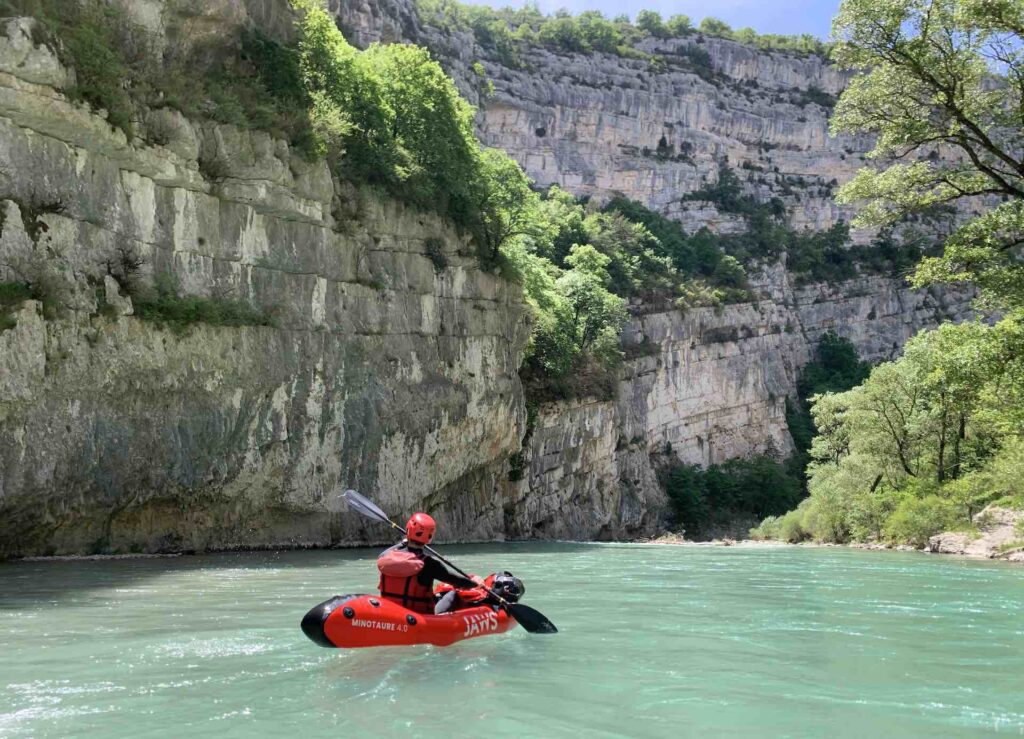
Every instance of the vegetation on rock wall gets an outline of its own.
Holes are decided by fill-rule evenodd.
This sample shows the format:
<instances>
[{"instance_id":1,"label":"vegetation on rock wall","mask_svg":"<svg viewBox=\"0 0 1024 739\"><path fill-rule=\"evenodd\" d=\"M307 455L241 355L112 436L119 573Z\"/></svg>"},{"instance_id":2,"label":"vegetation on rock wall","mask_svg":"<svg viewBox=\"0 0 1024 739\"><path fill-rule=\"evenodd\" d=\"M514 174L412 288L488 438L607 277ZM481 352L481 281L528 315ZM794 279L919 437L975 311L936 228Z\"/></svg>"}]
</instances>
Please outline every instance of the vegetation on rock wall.
<instances>
[{"instance_id":1,"label":"vegetation on rock wall","mask_svg":"<svg viewBox=\"0 0 1024 739\"><path fill-rule=\"evenodd\" d=\"M621 197L615 197L604 208L605 212L617 213L645 227L657 240L660 253L664 254L681 276L692 282L682 290L687 304L713 304L743 302L751 299L751 294L746 288L746 273L737 260L723 251L721 239L705 230L692 237L686 235L679 223L671 220L637 202ZM692 300L694 294L705 296L703 300Z\"/></svg>"},{"instance_id":2,"label":"vegetation on rock wall","mask_svg":"<svg viewBox=\"0 0 1024 739\"><path fill-rule=\"evenodd\" d=\"M810 458L809 454L816 431L811 413L811 400L824 393L846 391L860 384L870 375L870 364L859 359L856 349L850 341L830 331L822 336L816 348L814 360L803 368L797 382L797 394L795 398L787 398L786 411L787 426L793 439L795 451L789 464L802 479Z\"/></svg>"},{"instance_id":3,"label":"vegetation on rock wall","mask_svg":"<svg viewBox=\"0 0 1024 739\"><path fill-rule=\"evenodd\" d=\"M662 39L695 36L698 43L706 36L730 39L759 48L820 55L827 53L827 45L810 35L791 36L772 34L759 34L749 27L734 31L728 24L714 18L705 18L696 29L686 15L673 15L664 21L658 12L641 10L632 21L624 14L608 20L600 11L585 11L575 16L561 9L548 17L535 6L497 9L447 0L418 0L417 9L424 22L450 32L457 30L471 31L480 45L505 64L516 67L521 61L519 52L522 47L536 45L567 52L603 52L629 57L645 57L633 47L646 36Z\"/></svg>"},{"instance_id":4,"label":"vegetation on rock wall","mask_svg":"<svg viewBox=\"0 0 1024 739\"><path fill-rule=\"evenodd\" d=\"M914 278L916 284L971 283L981 291L980 307L1003 316L995 323L976 322L924 331L909 342L901 359L875 367L867 381L850 391L820 395L812 409L817 429L809 472L810 497L789 515L762 523L761 534L793 540L812 538L828 541L874 540L921 545L944 529L972 526L973 515L993 500L1016 506L1022 505L1024 376L1024 162L1020 155L1019 103L1024 94L1024 8L1019 4L948 0L880 5L870 0L845 0L836 23L838 61L861 71L839 101L833 125L837 131L876 133L875 158L896 163L864 170L839 192L841 202L864 202L859 223L879 226L966 198L988 198L989 209L962 225L947 242L942 255L923 259ZM939 144L959 151L960 157L927 156Z\"/></svg>"},{"instance_id":5,"label":"vegetation on rock wall","mask_svg":"<svg viewBox=\"0 0 1024 739\"><path fill-rule=\"evenodd\" d=\"M297 43L290 48L250 30L241 34L237 43L197 48L188 60L174 43L155 59L143 32L129 24L101 0L2 0L6 13L33 13L78 76L77 96L107 111L110 122L133 134L144 107L172 106L191 116L265 129L285 137L309 158L326 158L336 176L384 191L419 208L440 212L472 236L485 265L502 268L521 279L536 316L523 374L534 400L612 394L621 353L617 340L628 300L695 306L750 300L744 265L788 254L794 270L810 279L845 279L859 272L858 250L849 246L844 224L820 234L795 233L785 222L785 207L779 199L763 203L744 193L735 172L724 166L716 183L687 198L712 201L721 211L741 215L749 225L746 233L721 237L706 230L687 236L679 226L639 204L618 198L598 210L555 188L540 196L517 164L502 152L483 148L473 133L473 111L426 49L405 45L374 45L363 52L348 44L330 14L316 0L293 0L300 13ZM514 55L518 42L586 50L616 51L644 36L694 32L683 16L664 22L656 13L640 13L635 25L621 18L609 22L598 14L541 16L535 9L495 11L443 2L420 4L423 13L465 24L494 48ZM265 323L267 318L250 307L224 300L216 304L158 288L135 295L139 315L175 325L191 321ZM723 24L706 19L699 32L727 36L734 33ZM146 130L144 134L159 144L160 131Z\"/></svg>"},{"instance_id":6,"label":"vegetation on rock wall","mask_svg":"<svg viewBox=\"0 0 1024 739\"><path fill-rule=\"evenodd\" d=\"M12 314L13 310L24 301L31 298L31 290L27 284L19 282L0 282L0 332L14 328L16 324L16 320Z\"/></svg>"},{"instance_id":7,"label":"vegetation on rock wall","mask_svg":"<svg viewBox=\"0 0 1024 739\"><path fill-rule=\"evenodd\" d=\"M176 281L171 275L161 275L153 288L140 289L133 296L134 314L141 319L150 321L182 334L195 324L230 326L275 326L273 312L257 308L244 301L224 298L209 298L191 295L182 295Z\"/></svg>"},{"instance_id":8,"label":"vegetation on rock wall","mask_svg":"<svg viewBox=\"0 0 1024 739\"><path fill-rule=\"evenodd\" d=\"M303 148L308 146L311 126L301 86L293 84L297 68L295 53L255 33L243 35L236 48L199 44L187 54L180 44L170 46L157 56L146 31L133 25L119 10L102 0L0 0L0 16L31 16L37 20L38 41L54 46L62 62L76 69L76 85L68 94L106 112L108 121L131 137L139 131L140 106L176 108L189 116L268 131L284 137ZM182 43L187 42L187 29L178 29L183 36ZM160 137L157 132L143 131L144 135Z\"/></svg>"},{"instance_id":9,"label":"vegetation on rock wall","mask_svg":"<svg viewBox=\"0 0 1024 739\"><path fill-rule=\"evenodd\" d=\"M439 212L472 235L485 265L504 268L522 279L537 316L526 373L544 397L614 393L614 369L622 359L617 337L625 315L623 297L675 291L670 265L651 250L656 241L641 227L616 214L589 213L563 192L541 200L520 167L501 151L483 149L472 131L473 111L426 50L408 45L376 45L362 52L350 46L320 3L303 0L293 3L302 10L297 45L288 48L251 30L242 34L237 43L197 50L187 69L173 45L156 59L144 33L100 0L3 0L2 13L37 17L43 37L77 73L78 85L72 93L96 108L107 110L109 122L133 136L145 107L171 106L193 116L282 134L310 158L325 157L336 175L362 185L378 188L419 208ZM270 314L240 301L181 295L169 276L148 287L120 268L109 271L134 300L136 315L179 330L198 322L226 325L270 325ZM160 145L160 131L143 131ZM578 219L581 237L569 237Z\"/></svg>"},{"instance_id":10,"label":"vegetation on rock wall","mask_svg":"<svg viewBox=\"0 0 1024 739\"><path fill-rule=\"evenodd\" d=\"M932 247L927 239L904 232L897 246L890 230L882 231L871 245L854 245L850 243L848 225L842 221L825 231L795 230L787 223L785 205L778 197L764 202L744 192L740 179L730 167L722 165L716 183L686 195L683 201L706 201L714 204L719 211L742 216L746 225L745 231L737 234L717 235L704 228L688 238L690 252L707 254L709 249L732 256L742 264L755 260L775 260L785 254L787 267L802 282L839 282L870 274L898 275L907 273ZM930 218L938 215L930 210L926 215Z\"/></svg>"}]
</instances>

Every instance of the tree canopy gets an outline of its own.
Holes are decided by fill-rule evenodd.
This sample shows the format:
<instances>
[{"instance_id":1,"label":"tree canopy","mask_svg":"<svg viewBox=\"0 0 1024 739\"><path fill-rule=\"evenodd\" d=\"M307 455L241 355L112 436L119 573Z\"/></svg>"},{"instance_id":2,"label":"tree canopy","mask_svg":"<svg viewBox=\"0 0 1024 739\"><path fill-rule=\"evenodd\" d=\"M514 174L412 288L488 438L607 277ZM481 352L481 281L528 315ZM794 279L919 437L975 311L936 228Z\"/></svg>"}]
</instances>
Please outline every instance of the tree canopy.
<instances>
[{"instance_id":1,"label":"tree canopy","mask_svg":"<svg viewBox=\"0 0 1024 739\"><path fill-rule=\"evenodd\" d=\"M864 169L838 192L838 202L863 204L856 225L885 225L938 205L976 199L984 213L966 224L951 238L943 256L923 260L916 283L972 281L996 304L1019 305L1024 275L1020 257L1024 236L1024 5L1015 0L844 0L834 24L836 62L859 71L840 99L832 123L834 133L874 133L877 142L871 156L881 164Z\"/></svg>"}]
</instances>

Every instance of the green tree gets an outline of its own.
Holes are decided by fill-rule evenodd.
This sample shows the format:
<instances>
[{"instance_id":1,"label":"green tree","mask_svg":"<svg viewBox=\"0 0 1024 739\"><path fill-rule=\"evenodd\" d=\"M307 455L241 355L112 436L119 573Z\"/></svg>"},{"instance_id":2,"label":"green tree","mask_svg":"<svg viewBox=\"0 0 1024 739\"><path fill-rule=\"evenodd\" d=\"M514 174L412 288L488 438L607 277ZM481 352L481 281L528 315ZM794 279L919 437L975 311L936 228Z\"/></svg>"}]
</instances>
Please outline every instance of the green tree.
<instances>
[{"instance_id":1,"label":"green tree","mask_svg":"<svg viewBox=\"0 0 1024 739\"><path fill-rule=\"evenodd\" d=\"M751 45L757 45L760 38L759 34L753 29L749 27L744 27L735 31L733 35L733 39L740 43Z\"/></svg>"},{"instance_id":2,"label":"green tree","mask_svg":"<svg viewBox=\"0 0 1024 739\"><path fill-rule=\"evenodd\" d=\"M394 165L407 199L424 207L431 206L449 214L459 223L468 223L475 210L472 200L474 191L479 185L479 149L473 129L473 109L460 96L453 82L424 48L410 45L390 44L372 46L358 57L361 68L373 70L373 89L379 97L377 105L380 110L394 112L388 132L395 158Z\"/></svg>"},{"instance_id":3,"label":"green tree","mask_svg":"<svg viewBox=\"0 0 1024 739\"><path fill-rule=\"evenodd\" d=\"M502 151L495 149L484 149L479 155L479 176L474 181L470 197L472 201L472 216L468 219L472 230L487 259L491 261L497 260L503 247L515 238L537 233L538 225L535 219L538 197L530 190L530 181L518 164Z\"/></svg>"},{"instance_id":4,"label":"green tree","mask_svg":"<svg viewBox=\"0 0 1024 739\"><path fill-rule=\"evenodd\" d=\"M830 392L842 392L857 386L867 378L870 372L870 364L860 360L856 349L850 341L837 335L834 331L827 331L820 339L815 351L815 359L804 368L797 383L798 396L808 399L821 393Z\"/></svg>"},{"instance_id":5,"label":"green tree","mask_svg":"<svg viewBox=\"0 0 1024 739\"><path fill-rule=\"evenodd\" d=\"M586 211L572 194L553 185L540 203L535 215L535 222L538 227L537 237L534 242L537 253L559 266L563 266L573 244L587 243L589 237L584 226Z\"/></svg>"},{"instance_id":6,"label":"green tree","mask_svg":"<svg viewBox=\"0 0 1024 739\"><path fill-rule=\"evenodd\" d=\"M611 277L606 269L612 260L589 245L575 245L567 258L568 271L561 271L542 258L520 251L517 256L523 264L519 270L527 276L524 282L527 289L542 290L546 294L529 296L530 303L538 308L524 372L524 382L531 397L538 400L589 396L607 397L614 393L615 373L623 357L619 348L620 329L626 317L625 301L608 290Z\"/></svg>"},{"instance_id":7,"label":"green tree","mask_svg":"<svg viewBox=\"0 0 1024 739\"><path fill-rule=\"evenodd\" d=\"M844 0L834 24L835 58L840 65L859 71L840 99L831 123L835 133L874 133L877 140L871 156L887 164L862 170L836 197L842 203L863 202L857 225L889 225L909 214L974 196L998 196L1007 201L959 230L942 256L925 260L917 276L918 285L933 281L976 281L993 301L1020 306L1024 267L1020 260L1024 190L1024 150L1021 146L1021 113L1024 96L1024 4L1011 0ZM942 146L957 151L959 156L925 156Z\"/></svg>"},{"instance_id":8,"label":"green tree","mask_svg":"<svg viewBox=\"0 0 1024 739\"><path fill-rule=\"evenodd\" d=\"M299 45L300 66L304 84L310 95L315 95L330 115L336 115L351 121L350 135L344 141L346 153L342 163L344 170L355 177L366 181L393 184L400 157L396 142L390 134L396 119L396 112L385 103L381 84L354 47L347 43L329 14L318 5L310 2L303 5L305 13L300 24L301 38Z\"/></svg>"},{"instance_id":9,"label":"green tree","mask_svg":"<svg viewBox=\"0 0 1024 739\"><path fill-rule=\"evenodd\" d=\"M661 249L657 239L641 224L633 222L616 212L607 213L599 212L591 214L584 219L583 225L588 241L600 252L609 257L610 286L613 291L621 295L637 295L672 294L680 278L668 258L657 253Z\"/></svg>"},{"instance_id":10,"label":"green tree","mask_svg":"<svg viewBox=\"0 0 1024 739\"><path fill-rule=\"evenodd\" d=\"M705 17L701 22L698 28L700 32L708 35L726 38L731 38L733 32L731 26L725 22L716 18L710 17Z\"/></svg>"},{"instance_id":11,"label":"green tree","mask_svg":"<svg viewBox=\"0 0 1024 739\"><path fill-rule=\"evenodd\" d=\"M619 333L626 316L625 301L607 290L611 278L606 269L611 260L591 246L573 246L567 262L572 269L559 278L557 284L567 301L570 319L568 328L580 355L591 352L600 357L608 357L618 353Z\"/></svg>"},{"instance_id":12,"label":"green tree","mask_svg":"<svg viewBox=\"0 0 1024 739\"><path fill-rule=\"evenodd\" d=\"M900 360L876 366L865 383L849 391L817 396L812 409L818 433L811 448L813 461L808 470L810 491L817 510L843 523L835 528L858 538L883 538L891 517L901 505L903 518L916 516L923 510L903 501L935 495L960 511L965 524L983 503L1000 496L995 485L986 489L1003 449L1011 450L1020 427L1021 390L1024 366L1019 322L1009 317L992 327L981 323L947 324L913 337ZM910 530L903 523L888 532Z\"/></svg>"},{"instance_id":13,"label":"green tree","mask_svg":"<svg viewBox=\"0 0 1024 739\"><path fill-rule=\"evenodd\" d=\"M590 50L590 46L586 40L578 23L571 16L561 15L545 19L538 28L537 39L540 44L572 52L585 52Z\"/></svg>"},{"instance_id":14,"label":"green tree","mask_svg":"<svg viewBox=\"0 0 1024 739\"><path fill-rule=\"evenodd\" d=\"M693 31L692 21L688 16L681 14L676 14L669 17L666 23L667 29L671 35L676 37L685 35Z\"/></svg>"},{"instance_id":15,"label":"green tree","mask_svg":"<svg viewBox=\"0 0 1024 739\"><path fill-rule=\"evenodd\" d=\"M575 18L575 22L579 29L579 33L587 47L594 50L609 53L615 53L618 47L623 41L622 34L614 24L606 19L599 11L585 11Z\"/></svg>"},{"instance_id":16,"label":"green tree","mask_svg":"<svg viewBox=\"0 0 1024 739\"><path fill-rule=\"evenodd\" d=\"M958 516L954 505L951 501L935 494L929 494L924 496L912 495L905 497L887 519L883 529L883 536L892 543L907 543L920 547L928 543L929 537L958 526L962 521Z\"/></svg>"},{"instance_id":17,"label":"green tree","mask_svg":"<svg viewBox=\"0 0 1024 739\"><path fill-rule=\"evenodd\" d=\"M770 455L759 455L744 459L735 459L703 469L693 465L673 465L662 475L662 482L678 522L687 533L699 535L708 525L727 524L738 517L754 516L758 518L780 514L798 503L803 494L800 482L788 473L784 465Z\"/></svg>"},{"instance_id":18,"label":"green tree","mask_svg":"<svg viewBox=\"0 0 1024 739\"><path fill-rule=\"evenodd\" d=\"M670 34L669 30L665 25L660 14L656 11L642 10L638 14L636 20L637 27L646 33L657 38L667 38Z\"/></svg>"}]
</instances>

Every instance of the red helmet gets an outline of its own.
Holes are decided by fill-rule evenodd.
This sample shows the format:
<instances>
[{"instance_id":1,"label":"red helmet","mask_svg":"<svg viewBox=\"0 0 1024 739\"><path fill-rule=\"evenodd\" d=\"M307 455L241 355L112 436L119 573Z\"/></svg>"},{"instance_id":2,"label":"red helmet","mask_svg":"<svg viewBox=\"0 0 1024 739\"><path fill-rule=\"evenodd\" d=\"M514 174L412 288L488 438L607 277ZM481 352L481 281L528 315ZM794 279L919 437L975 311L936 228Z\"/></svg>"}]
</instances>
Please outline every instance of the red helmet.
<instances>
[{"instance_id":1,"label":"red helmet","mask_svg":"<svg viewBox=\"0 0 1024 739\"><path fill-rule=\"evenodd\" d=\"M436 524L433 518L426 513L418 512L411 516L406 525L407 537L408 541L416 544L425 545L429 544L433 537L436 529Z\"/></svg>"}]
</instances>

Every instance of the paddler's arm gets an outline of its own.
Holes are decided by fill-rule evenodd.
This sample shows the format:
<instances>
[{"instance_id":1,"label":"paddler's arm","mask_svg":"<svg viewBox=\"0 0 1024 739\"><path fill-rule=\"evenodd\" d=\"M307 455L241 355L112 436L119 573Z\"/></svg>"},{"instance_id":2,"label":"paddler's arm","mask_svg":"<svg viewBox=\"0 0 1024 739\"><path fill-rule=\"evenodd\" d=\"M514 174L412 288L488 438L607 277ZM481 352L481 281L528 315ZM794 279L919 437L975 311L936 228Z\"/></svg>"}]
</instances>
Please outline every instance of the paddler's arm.
<instances>
[{"instance_id":1,"label":"paddler's arm","mask_svg":"<svg viewBox=\"0 0 1024 739\"><path fill-rule=\"evenodd\" d=\"M454 573L449 572L445 566L437 560L429 556L424 556L424 566L420 573L420 577L424 580L428 578L446 583L461 589L472 588L482 583L482 579L477 578L480 582L463 577Z\"/></svg>"}]
</instances>

